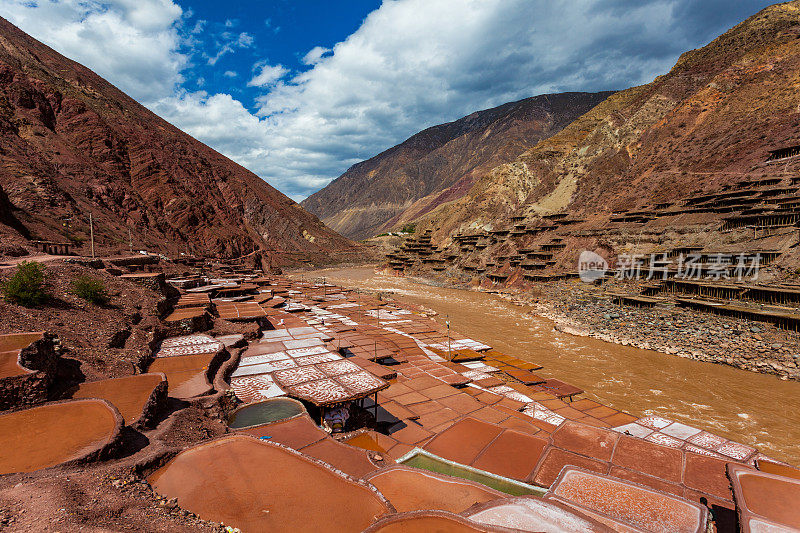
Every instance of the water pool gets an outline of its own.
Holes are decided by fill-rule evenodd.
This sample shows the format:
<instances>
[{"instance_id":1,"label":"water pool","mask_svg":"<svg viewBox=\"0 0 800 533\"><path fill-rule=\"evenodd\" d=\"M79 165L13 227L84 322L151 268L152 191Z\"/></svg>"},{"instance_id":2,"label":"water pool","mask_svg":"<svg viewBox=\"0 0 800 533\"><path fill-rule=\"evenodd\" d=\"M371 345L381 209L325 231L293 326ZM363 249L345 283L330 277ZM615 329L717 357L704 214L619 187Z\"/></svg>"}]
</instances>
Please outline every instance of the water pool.
<instances>
[{"instance_id":1,"label":"water pool","mask_svg":"<svg viewBox=\"0 0 800 533\"><path fill-rule=\"evenodd\" d=\"M243 406L234 411L230 417L228 423L229 427L235 429L239 429L268 423L286 419L304 413L305 409L301 403L295 400L288 398L275 398Z\"/></svg>"}]
</instances>

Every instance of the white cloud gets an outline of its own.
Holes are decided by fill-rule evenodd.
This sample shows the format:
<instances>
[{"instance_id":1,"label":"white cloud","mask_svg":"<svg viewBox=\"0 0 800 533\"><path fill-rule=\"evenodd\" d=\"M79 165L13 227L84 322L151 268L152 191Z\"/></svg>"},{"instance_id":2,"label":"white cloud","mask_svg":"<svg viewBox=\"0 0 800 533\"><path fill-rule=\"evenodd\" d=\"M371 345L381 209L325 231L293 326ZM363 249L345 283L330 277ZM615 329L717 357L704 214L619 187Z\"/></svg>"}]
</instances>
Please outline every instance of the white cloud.
<instances>
[{"instance_id":1,"label":"white cloud","mask_svg":"<svg viewBox=\"0 0 800 533\"><path fill-rule=\"evenodd\" d=\"M768 4L769 0L597 0L388 0L367 16L359 29L331 49L315 46L302 59L310 68L290 78L286 66L259 63L247 86L261 88L256 114L230 95L188 90L181 74L189 64L191 39L180 34L205 31L205 23L182 29L181 7L169 0L43 0L35 5L26 0L2 0L0 14L57 50L88 66L179 127L253 171L294 198L299 198L326 184L353 163L372 156L423 128L509 101L547 92L618 89L646 82L669 69L682 51L698 47ZM211 65L235 49L255 46L251 34L227 31L219 35L215 55L204 57ZM226 20L225 27L234 28L239 21Z\"/></svg>"},{"instance_id":2,"label":"white cloud","mask_svg":"<svg viewBox=\"0 0 800 533\"><path fill-rule=\"evenodd\" d=\"M251 87L265 87L273 85L290 72L289 70L279 64L280 65L271 66L267 64L256 65L257 74L246 84Z\"/></svg>"},{"instance_id":3,"label":"white cloud","mask_svg":"<svg viewBox=\"0 0 800 533\"><path fill-rule=\"evenodd\" d=\"M704 0L705 11L688 20L683 12L694 0L399 0L384 3L367 17L359 29L326 53L322 47L313 48L303 59L314 67L267 89L257 101L264 128L271 133L264 138L269 160L256 162L261 176L292 183L297 189L312 192L317 185L337 176L353 163L379 153L425 127L453 120L477 110L538 94L565 91L621 89L650 81L657 75L667 72L683 51L700 46L768 3L764 0L741 1L734 11L725 0Z\"/></svg>"},{"instance_id":4,"label":"white cloud","mask_svg":"<svg viewBox=\"0 0 800 533\"><path fill-rule=\"evenodd\" d=\"M319 62L325 54L331 52L331 49L319 46L316 46L309 51L302 59L302 62L307 65L313 65Z\"/></svg>"},{"instance_id":5,"label":"white cloud","mask_svg":"<svg viewBox=\"0 0 800 533\"><path fill-rule=\"evenodd\" d=\"M240 33L236 35L230 32L223 32L217 36L221 40L217 44L218 48L217 53L213 56L207 56L207 64L213 66L225 55L235 52L236 49L243 49L252 47L255 41L253 36L245 32ZM226 26L230 21L226 21Z\"/></svg>"},{"instance_id":6,"label":"white cloud","mask_svg":"<svg viewBox=\"0 0 800 533\"><path fill-rule=\"evenodd\" d=\"M45 1L34 3L23 0L4 0L0 5L0 14L22 29L66 56L85 65L123 89L136 99L145 102L173 91L183 80L181 72L187 64L187 56L179 51L180 39L177 27L183 9L169 0L115 0L104 5L93 1L77 0Z\"/></svg>"},{"instance_id":7,"label":"white cloud","mask_svg":"<svg viewBox=\"0 0 800 533\"><path fill-rule=\"evenodd\" d=\"M230 78L234 78L238 76L238 74L237 72L228 70L229 71L225 71L223 75L226 77Z\"/></svg>"},{"instance_id":8,"label":"white cloud","mask_svg":"<svg viewBox=\"0 0 800 533\"><path fill-rule=\"evenodd\" d=\"M239 34L237 41L237 45L241 48L247 48L253 45L255 40L253 36L245 32Z\"/></svg>"},{"instance_id":9,"label":"white cloud","mask_svg":"<svg viewBox=\"0 0 800 533\"><path fill-rule=\"evenodd\" d=\"M228 44L224 44L218 49L217 53L213 56L209 56L207 62L208 65L213 66L225 55L233 52L233 48Z\"/></svg>"},{"instance_id":10,"label":"white cloud","mask_svg":"<svg viewBox=\"0 0 800 533\"><path fill-rule=\"evenodd\" d=\"M198 34L202 33L208 21L204 20L198 20L190 31L191 34Z\"/></svg>"}]
</instances>

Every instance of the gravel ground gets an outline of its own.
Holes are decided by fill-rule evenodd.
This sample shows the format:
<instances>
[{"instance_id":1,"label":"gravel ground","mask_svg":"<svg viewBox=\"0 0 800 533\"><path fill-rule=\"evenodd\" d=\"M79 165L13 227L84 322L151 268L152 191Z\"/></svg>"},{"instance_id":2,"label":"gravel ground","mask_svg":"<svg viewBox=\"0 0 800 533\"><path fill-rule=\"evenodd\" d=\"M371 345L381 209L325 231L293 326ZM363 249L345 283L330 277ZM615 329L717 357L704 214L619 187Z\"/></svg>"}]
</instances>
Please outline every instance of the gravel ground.
<instances>
[{"instance_id":1,"label":"gravel ground","mask_svg":"<svg viewBox=\"0 0 800 533\"><path fill-rule=\"evenodd\" d=\"M618 305L596 287L573 281L542 283L534 291L507 296L534 305L538 314L554 320L559 328L566 332L699 360L724 364L753 371L774 374L786 379L800 379L800 335L762 322L718 316L668 303L649 308ZM609 290L620 289L612 285Z\"/></svg>"}]
</instances>

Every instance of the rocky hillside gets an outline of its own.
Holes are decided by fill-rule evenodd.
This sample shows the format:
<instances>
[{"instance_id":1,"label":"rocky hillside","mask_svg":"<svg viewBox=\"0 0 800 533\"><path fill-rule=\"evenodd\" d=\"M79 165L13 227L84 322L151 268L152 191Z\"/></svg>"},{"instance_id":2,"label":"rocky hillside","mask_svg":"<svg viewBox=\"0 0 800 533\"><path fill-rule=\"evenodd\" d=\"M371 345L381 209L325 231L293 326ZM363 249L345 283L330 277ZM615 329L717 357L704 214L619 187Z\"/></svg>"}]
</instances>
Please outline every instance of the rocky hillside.
<instances>
[{"instance_id":1,"label":"rocky hillside","mask_svg":"<svg viewBox=\"0 0 800 533\"><path fill-rule=\"evenodd\" d=\"M98 251L109 254L129 247L129 231L133 247L170 254L185 253L234 257L265 249L277 264L303 256L327 257L332 252L353 250L354 243L329 230L314 216L250 172L159 118L96 74L33 39L8 22L0 18L0 239L8 241L35 239L68 242L84 247L89 235L89 213L93 216Z\"/></svg>"},{"instance_id":2,"label":"rocky hillside","mask_svg":"<svg viewBox=\"0 0 800 533\"><path fill-rule=\"evenodd\" d=\"M412 221L439 205L462 197L473 185L478 178L497 165L511 161L542 139L546 139L607 98L612 92L597 93L568 93L537 96L475 113L453 122L428 128L369 160L356 164L326 187L303 201L302 206L318 216L330 227L351 238L363 239L390 227L399 226Z\"/></svg>"},{"instance_id":3,"label":"rocky hillside","mask_svg":"<svg viewBox=\"0 0 800 533\"><path fill-rule=\"evenodd\" d=\"M800 2L793 1L764 9L704 47L684 53L672 70L649 84L618 92L560 131L519 156L513 163L500 165L480 175L465 196L442 205L420 217L418 227L432 229L435 243L456 232L489 229L507 224L510 219L534 221L540 215L563 213L595 222L582 229L602 228L615 212L629 212L667 204L701 191L712 192L744 180L764 177L797 175L798 157L769 163L770 150L800 145L800 99L798 89L800 66Z\"/></svg>"}]
</instances>

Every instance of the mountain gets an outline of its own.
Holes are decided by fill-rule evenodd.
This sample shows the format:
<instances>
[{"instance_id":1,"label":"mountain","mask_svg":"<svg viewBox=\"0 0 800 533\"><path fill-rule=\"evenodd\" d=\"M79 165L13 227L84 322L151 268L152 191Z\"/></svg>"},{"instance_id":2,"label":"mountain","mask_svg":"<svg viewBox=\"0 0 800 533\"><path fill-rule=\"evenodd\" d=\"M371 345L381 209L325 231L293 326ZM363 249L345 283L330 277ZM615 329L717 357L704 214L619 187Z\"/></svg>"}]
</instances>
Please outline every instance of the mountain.
<instances>
[{"instance_id":1,"label":"mountain","mask_svg":"<svg viewBox=\"0 0 800 533\"><path fill-rule=\"evenodd\" d=\"M456 232L489 229L507 224L511 217L534 222L537 217L562 213L588 222L574 227L587 231L602 231L616 212L650 210L660 204L671 205L696 193L720 191L744 180L775 176L789 178L797 175L800 165L797 157L770 162L770 151L800 145L800 104L797 81L800 74L800 2L795 1L769 6L702 48L684 53L670 72L645 85L617 92L554 135L543 140L511 162L482 173L462 197L443 204L417 218L418 229L431 229L435 241L442 242ZM674 219L674 227L684 222L674 217L661 219L664 224Z\"/></svg>"},{"instance_id":2,"label":"mountain","mask_svg":"<svg viewBox=\"0 0 800 533\"><path fill-rule=\"evenodd\" d=\"M612 92L596 93L566 93L537 96L471 114L458 120L426 129L399 144L366 161L356 164L327 186L302 202L302 206L319 217L331 228L351 238L364 239L389 228L402 226L444 203L458 199L468 192L477 179L498 165L511 161L541 140L551 136L607 98Z\"/></svg>"},{"instance_id":3,"label":"mountain","mask_svg":"<svg viewBox=\"0 0 800 533\"><path fill-rule=\"evenodd\" d=\"M95 73L37 41L5 20L0 18L0 239L68 241L85 248L89 235L89 214L93 218L96 246L102 253L115 253L131 246L169 254L188 253L204 256L236 257L262 249L278 264L302 257L329 257L332 252L353 252L355 244L330 230L317 219L260 178L155 115Z\"/></svg>"}]
</instances>

